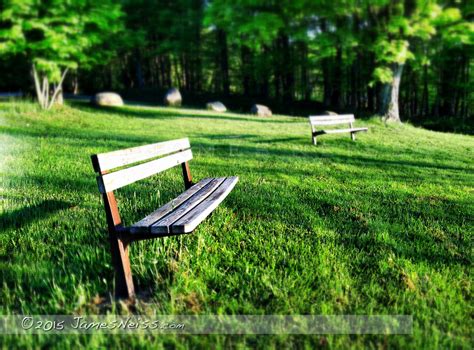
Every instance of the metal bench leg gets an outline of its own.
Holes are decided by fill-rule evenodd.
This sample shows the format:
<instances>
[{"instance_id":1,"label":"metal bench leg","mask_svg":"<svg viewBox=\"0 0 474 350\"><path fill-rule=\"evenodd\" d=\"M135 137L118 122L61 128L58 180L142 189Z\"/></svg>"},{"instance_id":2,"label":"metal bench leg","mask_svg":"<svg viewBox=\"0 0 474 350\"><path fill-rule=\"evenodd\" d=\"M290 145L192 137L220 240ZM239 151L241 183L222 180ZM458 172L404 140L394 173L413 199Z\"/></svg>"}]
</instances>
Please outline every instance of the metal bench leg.
<instances>
[{"instance_id":1,"label":"metal bench leg","mask_svg":"<svg viewBox=\"0 0 474 350\"><path fill-rule=\"evenodd\" d=\"M356 139L355 132L351 132L351 137L352 141L355 141ZM353 124L352 122L349 124L351 129L353 128Z\"/></svg>"},{"instance_id":2,"label":"metal bench leg","mask_svg":"<svg viewBox=\"0 0 474 350\"><path fill-rule=\"evenodd\" d=\"M109 237L110 239L112 259L115 271L115 297L120 298L134 298L135 294L128 252L129 243L125 241L120 237L114 233L110 233Z\"/></svg>"},{"instance_id":3,"label":"metal bench leg","mask_svg":"<svg viewBox=\"0 0 474 350\"><path fill-rule=\"evenodd\" d=\"M312 139L313 145L317 145L317 136L315 135L315 131L313 127L312 128Z\"/></svg>"}]
</instances>

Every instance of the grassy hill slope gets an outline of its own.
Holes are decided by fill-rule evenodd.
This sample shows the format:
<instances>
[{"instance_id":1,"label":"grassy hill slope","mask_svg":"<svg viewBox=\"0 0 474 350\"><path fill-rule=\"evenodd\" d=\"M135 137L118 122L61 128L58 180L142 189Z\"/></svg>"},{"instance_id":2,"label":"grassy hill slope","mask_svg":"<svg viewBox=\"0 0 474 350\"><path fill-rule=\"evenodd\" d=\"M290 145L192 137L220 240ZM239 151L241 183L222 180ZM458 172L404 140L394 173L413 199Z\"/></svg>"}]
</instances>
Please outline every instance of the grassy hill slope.
<instances>
[{"instance_id":1,"label":"grassy hill slope","mask_svg":"<svg viewBox=\"0 0 474 350\"><path fill-rule=\"evenodd\" d=\"M432 132L406 125L385 125L376 119L357 121L356 126L368 125L370 130L352 142L348 134L320 136L318 146L312 146L307 119L278 116L266 118L231 113L221 114L198 110L140 107L100 110L79 103L43 113L30 103L1 103L0 108L0 228L0 314L58 314L119 312L121 304L109 303L113 283L104 212L89 158L90 154L189 136L195 157L190 164L194 179L216 176L239 175L240 182L218 210L191 235L141 242L131 247L131 261L137 290L141 292L136 311L163 314L413 314L415 333L411 336L393 336L217 337L134 337L2 338L1 344L84 344L92 347L125 343L175 345L183 342L199 346L276 345L291 341L294 345L376 347L386 344L406 348L469 347L472 324L472 275L473 173L474 137ZM183 191L180 168L174 169L118 191L118 201L126 224L131 224Z\"/></svg>"}]
</instances>

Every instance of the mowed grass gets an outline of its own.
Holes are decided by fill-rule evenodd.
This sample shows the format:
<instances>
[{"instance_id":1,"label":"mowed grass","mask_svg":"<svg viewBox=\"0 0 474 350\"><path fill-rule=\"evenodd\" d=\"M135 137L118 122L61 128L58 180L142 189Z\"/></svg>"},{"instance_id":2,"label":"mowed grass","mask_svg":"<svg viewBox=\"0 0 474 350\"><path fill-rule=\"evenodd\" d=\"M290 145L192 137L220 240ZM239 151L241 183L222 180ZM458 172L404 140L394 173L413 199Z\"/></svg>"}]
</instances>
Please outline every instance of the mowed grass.
<instances>
[{"instance_id":1,"label":"mowed grass","mask_svg":"<svg viewBox=\"0 0 474 350\"><path fill-rule=\"evenodd\" d=\"M406 125L385 125L376 118L356 122L356 126L370 126L368 134L359 133L354 143L347 134L321 136L317 147L312 146L307 118L276 116L269 118L196 110L143 107L128 107L98 110L79 103L44 112L31 103L0 103L1 156L0 219L1 314L96 314L100 313L197 314L403 314L414 315L414 334L409 336L199 336L158 336L2 337L3 346L68 346L107 347L123 345L142 347L279 347L291 344L296 347L417 348L470 348L472 344L472 292L473 162L474 138L467 136L433 132ZM92 154L189 136L195 158L190 163L194 179L216 176L238 175L241 180L226 200L193 234L132 244L131 261L139 301L133 307L110 301L114 286L107 237L105 216L90 159ZM183 191L182 170L178 167L118 191L119 205L125 225L135 222Z\"/></svg>"}]
</instances>

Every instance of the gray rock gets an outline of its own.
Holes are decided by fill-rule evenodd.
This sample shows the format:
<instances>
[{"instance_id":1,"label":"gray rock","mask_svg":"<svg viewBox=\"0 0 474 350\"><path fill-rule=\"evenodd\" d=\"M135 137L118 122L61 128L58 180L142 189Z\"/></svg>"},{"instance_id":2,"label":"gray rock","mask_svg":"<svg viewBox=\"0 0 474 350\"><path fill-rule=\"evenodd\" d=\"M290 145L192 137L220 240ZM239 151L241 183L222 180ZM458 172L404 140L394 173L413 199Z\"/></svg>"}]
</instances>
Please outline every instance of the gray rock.
<instances>
[{"instance_id":1,"label":"gray rock","mask_svg":"<svg viewBox=\"0 0 474 350\"><path fill-rule=\"evenodd\" d=\"M210 102L206 104L207 110L209 110L219 112L226 112L227 110L225 106L222 102L218 101L214 101L216 102Z\"/></svg>"},{"instance_id":2,"label":"gray rock","mask_svg":"<svg viewBox=\"0 0 474 350\"><path fill-rule=\"evenodd\" d=\"M121 97L117 93L111 92L100 92L102 93L98 93L91 98L91 102L93 105L100 106L123 106L123 101Z\"/></svg>"},{"instance_id":3,"label":"gray rock","mask_svg":"<svg viewBox=\"0 0 474 350\"><path fill-rule=\"evenodd\" d=\"M176 107L181 106L182 102L182 97L179 90L176 88L172 88L167 91L164 100L165 105L170 106L174 106Z\"/></svg>"},{"instance_id":4,"label":"gray rock","mask_svg":"<svg viewBox=\"0 0 474 350\"><path fill-rule=\"evenodd\" d=\"M256 104L255 103L252 107L250 112L253 114L255 114L258 116L264 117L268 117L272 116L272 112L267 106Z\"/></svg>"}]
</instances>

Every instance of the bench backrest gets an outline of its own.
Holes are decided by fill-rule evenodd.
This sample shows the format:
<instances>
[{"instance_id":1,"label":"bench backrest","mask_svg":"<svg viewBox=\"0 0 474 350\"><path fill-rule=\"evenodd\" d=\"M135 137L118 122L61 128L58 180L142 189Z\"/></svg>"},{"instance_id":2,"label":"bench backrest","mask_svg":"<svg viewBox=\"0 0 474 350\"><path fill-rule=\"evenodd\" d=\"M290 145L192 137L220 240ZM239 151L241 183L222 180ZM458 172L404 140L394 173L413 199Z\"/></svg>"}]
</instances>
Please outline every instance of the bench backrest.
<instances>
[{"instance_id":1,"label":"bench backrest","mask_svg":"<svg viewBox=\"0 0 474 350\"><path fill-rule=\"evenodd\" d=\"M348 114L346 115L330 115L314 116L310 116L309 119L311 126L330 125L345 124L350 123L354 123L355 119L353 114Z\"/></svg>"},{"instance_id":2,"label":"bench backrest","mask_svg":"<svg viewBox=\"0 0 474 350\"><path fill-rule=\"evenodd\" d=\"M98 154L91 157L95 172L99 173L97 179L99 190L102 194L107 193L158 173L191 160L192 156L189 140L186 138L141 146L105 153ZM147 160L151 160L137 165L136 163L142 162ZM120 169L112 172L111 171L120 167Z\"/></svg>"}]
</instances>

